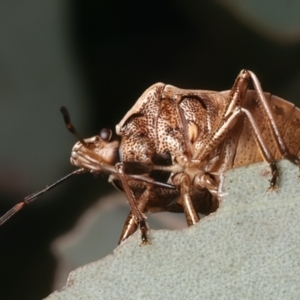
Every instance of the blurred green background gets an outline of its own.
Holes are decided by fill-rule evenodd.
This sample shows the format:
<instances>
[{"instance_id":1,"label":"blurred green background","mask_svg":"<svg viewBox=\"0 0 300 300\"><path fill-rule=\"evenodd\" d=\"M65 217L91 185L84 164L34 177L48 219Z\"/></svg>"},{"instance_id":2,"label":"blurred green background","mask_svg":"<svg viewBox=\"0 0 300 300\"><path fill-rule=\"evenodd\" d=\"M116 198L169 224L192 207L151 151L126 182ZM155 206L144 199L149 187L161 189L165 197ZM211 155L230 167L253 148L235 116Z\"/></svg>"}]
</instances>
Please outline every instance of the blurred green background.
<instances>
[{"instance_id":1,"label":"blurred green background","mask_svg":"<svg viewBox=\"0 0 300 300\"><path fill-rule=\"evenodd\" d=\"M230 89L241 68L247 68L255 72L262 83L263 89L295 103L300 97L300 3L296 1L220 1L133 1L129 2L92 0L80 1L47 1L29 0L21 2L14 0L0 2L0 205L0 216L25 196L51 183L74 169L69 163L70 150L77 139L66 131L59 109L62 104L68 107L74 124L83 137L96 135L103 126L113 128L147 87L159 81L185 88L216 90ZM41 299L52 291L57 262L50 249L51 242L74 225L79 216L91 205L113 190L105 176L99 179L87 174L70 180L25 209L0 228L0 299ZM118 236L112 237L117 244ZM111 232L108 225L107 236Z\"/></svg>"}]
</instances>

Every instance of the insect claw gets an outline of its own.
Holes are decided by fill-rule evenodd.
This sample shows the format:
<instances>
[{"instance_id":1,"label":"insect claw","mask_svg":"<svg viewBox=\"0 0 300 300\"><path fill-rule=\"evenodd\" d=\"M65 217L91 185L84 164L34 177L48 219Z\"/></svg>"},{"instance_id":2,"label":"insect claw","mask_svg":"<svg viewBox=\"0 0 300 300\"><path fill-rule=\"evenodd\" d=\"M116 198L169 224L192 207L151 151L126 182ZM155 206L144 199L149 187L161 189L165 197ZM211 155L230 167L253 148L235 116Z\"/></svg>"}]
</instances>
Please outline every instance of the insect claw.
<instances>
[{"instance_id":1,"label":"insect claw","mask_svg":"<svg viewBox=\"0 0 300 300\"><path fill-rule=\"evenodd\" d=\"M146 238L144 241L142 238L142 241L139 246L142 246L151 245L151 243L150 239Z\"/></svg>"},{"instance_id":2,"label":"insect claw","mask_svg":"<svg viewBox=\"0 0 300 300\"><path fill-rule=\"evenodd\" d=\"M145 246L143 245L151 244L151 242L148 237L148 228L147 224L145 220L141 220L139 224L140 229L141 233L141 238L142 242L141 242L140 246Z\"/></svg>"},{"instance_id":3,"label":"insect claw","mask_svg":"<svg viewBox=\"0 0 300 300\"><path fill-rule=\"evenodd\" d=\"M150 239L146 236L143 236L142 234L141 240L142 240L140 244L138 245L141 246L151 245L151 243Z\"/></svg>"},{"instance_id":4,"label":"insect claw","mask_svg":"<svg viewBox=\"0 0 300 300\"><path fill-rule=\"evenodd\" d=\"M278 186L276 185L269 185L271 186L267 189L267 193L272 192L278 192Z\"/></svg>"}]
</instances>

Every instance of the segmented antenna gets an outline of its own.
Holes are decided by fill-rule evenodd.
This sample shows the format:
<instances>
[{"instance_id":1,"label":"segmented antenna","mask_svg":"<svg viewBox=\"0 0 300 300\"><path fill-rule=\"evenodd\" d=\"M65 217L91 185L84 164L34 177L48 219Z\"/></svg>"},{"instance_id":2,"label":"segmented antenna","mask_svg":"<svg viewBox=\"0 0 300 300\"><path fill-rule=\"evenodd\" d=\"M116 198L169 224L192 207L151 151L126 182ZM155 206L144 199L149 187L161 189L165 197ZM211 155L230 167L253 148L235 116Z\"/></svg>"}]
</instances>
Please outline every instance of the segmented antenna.
<instances>
[{"instance_id":1,"label":"segmented antenna","mask_svg":"<svg viewBox=\"0 0 300 300\"><path fill-rule=\"evenodd\" d=\"M65 123L67 128L70 132L74 134L81 143L82 145L86 146L86 144L84 140L80 135L71 122L70 116L66 107L62 106L60 110L63 116L64 120Z\"/></svg>"},{"instance_id":2,"label":"segmented antenna","mask_svg":"<svg viewBox=\"0 0 300 300\"><path fill-rule=\"evenodd\" d=\"M80 174L87 171L83 168L80 168L67 175L48 186L42 190L39 191L29 195L25 197L23 201L18 203L0 218L0 226L4 223L20 210L25 206L30 203L37 199L39 196L45 193L53 188L62 182L74 175ZM87 145L86 144L77 131L73 125L72 125L69 114L66 108L65 107L61 107L61 113L63 114L64 120L68 130L72 132L79 140L83 145Z\"/></svg>"},{"instance_id":3,"label":"segmented antenna","mask_svg":"<svg viewBox=\"0 0 300 300\"><path fill-rule=\"evenodd\" d=\"M60 179L48 186L42 190L36 192L25 197L23 201L18 203L0 218L0 226L4 223L25 206L30 203L37 199L39 196L45 193L64 181L74 175L76 175L87 171L83 168L76 170Z\"/></svg>"}]
</instances>

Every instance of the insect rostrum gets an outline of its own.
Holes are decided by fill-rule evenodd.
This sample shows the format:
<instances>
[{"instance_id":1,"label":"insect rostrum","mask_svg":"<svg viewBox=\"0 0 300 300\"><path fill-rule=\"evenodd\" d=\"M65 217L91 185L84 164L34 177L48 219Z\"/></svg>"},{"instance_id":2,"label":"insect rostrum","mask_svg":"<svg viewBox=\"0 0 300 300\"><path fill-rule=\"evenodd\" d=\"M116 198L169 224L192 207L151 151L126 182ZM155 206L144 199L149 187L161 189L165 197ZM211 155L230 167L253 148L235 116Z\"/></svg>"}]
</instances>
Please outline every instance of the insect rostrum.
<instances>
[{"instance_id":1,"label":"insect rostrum","mask_svg":"<svg viewBox=\"0 0 300 300\"><path fill-rule=\"evenodd\" d=\"M269 165L271 172L269 190L277 190L278 174L276 159L285 158L299 166L300 130L300 110L291 103L263 91L255 74L247 70L242 70L235 81L231 90L219 92L200 90L187 90L160 83L155 84L145 91L115 128L119 139L113 141L111 131L104 128L98 136L78 141L72 149L71 163L80 168L70 175L86 172L110 174L109 181L126 194L130 207L130 212L125 223L119 242L124 241L140 227L142 244L149 244L148 229L144 213L165 211L174 212L184 212L189 227L199 221L198 213L208 214L217 210L219 203L218 189L222 174L229 169L250 164L264 160ZM0 225L26 204L34 200L40 194L48 190L49 188L28 196L0 219ZM78 135L69 118L67 111L62 109L68 129Z\"/></svg>"}]
</instances>

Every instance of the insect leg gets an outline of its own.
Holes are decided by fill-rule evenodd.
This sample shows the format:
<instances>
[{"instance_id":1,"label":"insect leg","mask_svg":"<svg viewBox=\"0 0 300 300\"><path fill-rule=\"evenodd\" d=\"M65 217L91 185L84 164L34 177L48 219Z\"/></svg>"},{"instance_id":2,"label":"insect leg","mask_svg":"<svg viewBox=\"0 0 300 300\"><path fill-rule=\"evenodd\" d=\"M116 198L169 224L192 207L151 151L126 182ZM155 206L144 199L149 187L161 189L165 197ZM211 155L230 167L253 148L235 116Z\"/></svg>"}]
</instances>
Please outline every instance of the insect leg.
<instances>
[{"instance_id":1,"label":"insect leg","mask_svg":"<svg viewBox=\"0 0 300 300\"><path fill-rule=\"evenodd\" d=\"M152 244L149 238L148 237L148 233L149 229L147 224L145 220L140 221L140 222L141 223L137 224L134 216L131 211L128 215L123 228L118 244L120 244L124 241L134 233L135 233L139 225L140 228L142 241L140 245Z\"/></svg>"},{"instance_id":2,"label":"insect leg","mask_svg":"<svg viewBox=\"0 0 300 300\"><path fill-rule=\"evenodd\" d=\"M128 215L123 227L120 238L119 239L118 244L120 244L124 241L136 231L138 227L138 225L135 220L135 218L131 211L130 212Z\"/></svg>"},{"instance_id":3,"label":"insect leg","mask_svg":"<svg viewBox=\"0 0 300 300\"><path fill-rule=\"evenodd\" d=\"M241 108L241 110L248 119L254 132L255 137L260 150L262 155L264 159L269 165L271 169L272 178L271 178L270 182L270 186L268 190L277 190L277 182L279 175L275 160L273 157L264 141L256 123L254 119L249 111L243 108Z\"/></svg>"},{"instance_id":4,"label":"insect leg","mask_svg":"<svg viewBox=\"0 0 300 300\"><path fill-rule=\"evenodd\" d=\"M190 195L190 190L191 182L189 176L185 173L180 173L176 175L175 175L173 179L173 183L176 185L180 187L180 192L181 196L179 200L179 205L180 203L183 207L183 208L186 218L188 225L189 226L193 225L199 221L200 219L193 205Z\"/></svg>"},{"instance_id":5,"label":"insect leg","mask_svg":"<svg viewBox=\"0 0 300 300\"><path fill-rule=\"evenodd\" d=\"M196 162L204 159L213 151L223 142L225 138L227 133L231 130L234 125L234 123L241 112L240 108L243 100L247 92L249 83L250 75L247 71L242 70L239 75L235 81L228 98L226 101L225 108L223 114L219 123L215 130L211 132L211 134L204 139L198 140L193 144L193 155L192 160Z\"/></svg>"},{"instance_id":6,"label":"insect leg","mask_svg":"<svg viewBox=\"0 0 300 300\"><path fill-rule=\"evenodd\" d=\"M129 203L131 208L131 212L135 221L137 225L139 225L141 230L141 234L142 244L146 244L149 243L147 236L147 232L148 232L147 228L146 221L145 222L146 217L140 209L137 201L135 198L134 194L130 188L124 170L124 166L122 162L115 165L118 174L127 197Z\"/></svg>"},{"instance_id":7,"label":"insect leg","mask_svg":"<svg viewBox=\"0 0 300 300\"><path fill-rule=\"evenodd\" d=\"M148 238L148 227L145 221L141 222L137 225L136 219L131 210L126 220L119 240L118 244L120 244L124 241L130 236L137 230L138 226L140 226L141 233L142 239L142 245L151 243L150 242ZM138 207L138 208L141 212L145 212L150 192L151 189L149 185L146 185L146 189L142 194L137 201Z\"/></svg>"},{"instance_id":8,"label":"insect leg","mask_svg":"<svg viewBox=\"0 0 300 300\"><path fill-rule=\"evenodd\" d=\"M194 152L192 160L194 162L198 162L205 159L208 155L218 147L221 142L223 142L228 132L230 131L237 119L241 114L241 112L240 108L239 108L234 111L227 117L223 120L221 125L207 138L203 140L199 140L195 142L194 147Z\"/></svg>"},{"instance_id":9,"label":"insect leg","mask_svg":"<svg viewBox=\"0 0 300 300\"><path fill-rule=\"evenodd\" d=\"M268 163L271 169L272 177L270 183L270 190L277 190L277 181L279 173L274 159L263 139L258 127L250 112L244 108L238 106L225 120L222 124L223 125L217 129L210 137L206 142L205 140L206 146L198 150L203 150L196 152L197 156L192 159L195 160L200 160L204 158L221 142L225 139L227 132L231 129L235 122L238 117L243 113L248 119L255 136L257 143L262 155L264 160Z\"/></svg>"},{"instance_id":10,"label":"insect leg","mask_svg":"<svg viewBox=\"0 0 300 300\"><path fill-rule=\"evenodd\" d=\"M258 79L255 74L251 71L243 70L246 72L248 72L251 77L252 83L257 94L261 104L268 118L268 123L271 129L272 134L276 144L279 150L283 157L287 159L293 163L299 166L300 165L300 161L299 157L293 154L291 154L287 148L282 136L279 130L275 120L273 116L272 111L263 91L260 84Z\"/></svg>"},{"instance_id":11,"label":"insect leg","mask_svg":"<svg viewBox=\"0 0 300 300\"><path fill-rule=\"evenodd\" d=\"M205 159L218 145L224 141L228 132L233 128L238 117L242 114L248 118L258 146L263 158L269 165L271 169L272 176L269 190L277 190L277 180L279 175L275 160L268 148L256 123L250 112L241 106L244 98L245 98L250 80L252 79L253 84L269 120L271 125L272 131L276 138L275 139L278 146L281 151L283 156L297 164L299 161L298 157L293 157L288 151L283 140L272 115L271 110L255 75L251 72L246 70L242 70L236 80L230 93L226 109L223 115L222 120L216 130L207 138L201 141L196 141L194 146L195 148L194 155L192 160L196 162Z\"/></svg>"}]
</instances>

